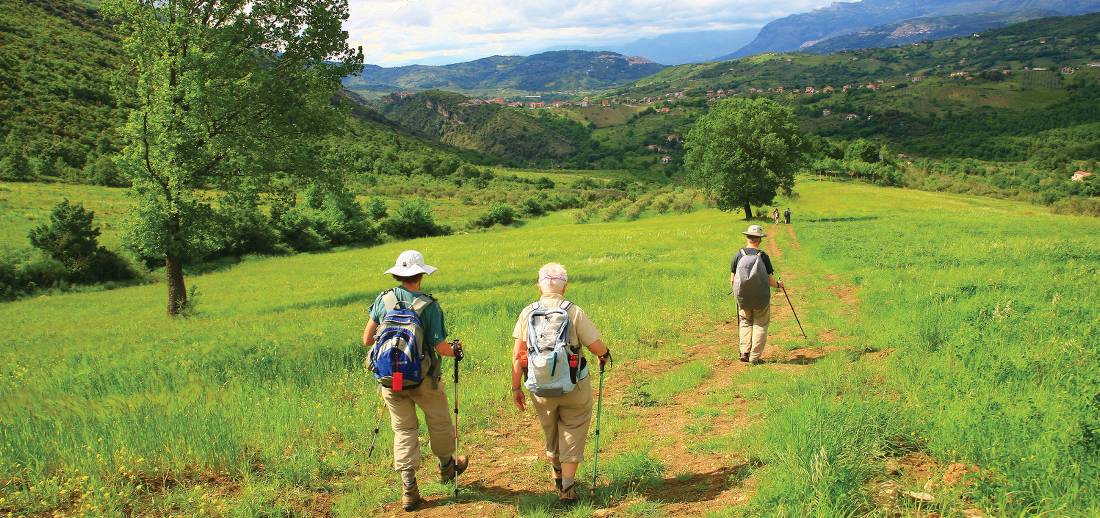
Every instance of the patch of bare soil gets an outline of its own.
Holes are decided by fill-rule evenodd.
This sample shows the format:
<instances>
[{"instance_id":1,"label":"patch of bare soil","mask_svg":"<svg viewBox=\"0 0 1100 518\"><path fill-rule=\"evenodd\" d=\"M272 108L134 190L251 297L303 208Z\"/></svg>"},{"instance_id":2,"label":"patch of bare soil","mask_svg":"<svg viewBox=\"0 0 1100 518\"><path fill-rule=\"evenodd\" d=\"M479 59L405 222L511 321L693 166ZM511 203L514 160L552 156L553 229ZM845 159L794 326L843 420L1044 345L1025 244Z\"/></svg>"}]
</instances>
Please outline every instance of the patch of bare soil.
<instances>
[{"instance_id":1,"label":"patch of bare soil","mask_svg":"<svg viewBox=\"0 0 1100 518\"><path fill-rule=\"evenodd\" d=\"M797 235L792 225L784 225L787 234L790 240L791 247L795 249L800 249L800 244L798 240Z\"/></svg>"}]
</instances>

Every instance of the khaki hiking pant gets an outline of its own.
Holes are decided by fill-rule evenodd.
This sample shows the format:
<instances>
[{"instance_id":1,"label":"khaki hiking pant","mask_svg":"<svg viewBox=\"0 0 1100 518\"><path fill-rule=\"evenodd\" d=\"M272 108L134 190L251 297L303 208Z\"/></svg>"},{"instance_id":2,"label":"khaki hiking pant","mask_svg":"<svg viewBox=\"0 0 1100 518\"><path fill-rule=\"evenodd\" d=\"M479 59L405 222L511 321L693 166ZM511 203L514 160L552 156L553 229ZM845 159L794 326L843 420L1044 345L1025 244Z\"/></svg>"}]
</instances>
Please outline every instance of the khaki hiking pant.
<instances>
[{"instance_id":1,"label":"khaki hiking pant","mask_svg":"<svg viewBox=\"0 0 1100 518\"><path fill-rule=\"evenodd\" d=\"M748 353L750 361L759 360L763 353L767 342L767 332L770 319L770 304L762 309L750 310L742 308L738 309L739 321L740 353L744 354Z\"/></svg>"},{"instance_id":2,"label":"khaki hiking pant","mask_svg":"<svg viewBox=\"0 0 1100 518\"><path fill-rule=\"evenodd\" d=\"M391 427L394 433L394 467L396 471L417 470L421 464L421 459L418 434L419 424L416 412L417 405L423 411L429 434L429 441L433 454L441 459L450 458L455 452L455 435L447 398L442 383L427 378L418 387L397 392L380 386L379 391L389 411L391 419Z\"/></svg>"},{"instance_id":3,"label":"khaki hiking pant","mask_svg":"<svg viewBox=\"0 0 1100 518\"><path fill-rule=\"evenodd\" d=\"M532 402L545 436L545 450L547 459L556 465L562 463L579 463L583 460L586 437L592 419L593 397L590 379L586 377L569 393L559 397L541 397L532 395Z\"/></svg>"}]
</instances>

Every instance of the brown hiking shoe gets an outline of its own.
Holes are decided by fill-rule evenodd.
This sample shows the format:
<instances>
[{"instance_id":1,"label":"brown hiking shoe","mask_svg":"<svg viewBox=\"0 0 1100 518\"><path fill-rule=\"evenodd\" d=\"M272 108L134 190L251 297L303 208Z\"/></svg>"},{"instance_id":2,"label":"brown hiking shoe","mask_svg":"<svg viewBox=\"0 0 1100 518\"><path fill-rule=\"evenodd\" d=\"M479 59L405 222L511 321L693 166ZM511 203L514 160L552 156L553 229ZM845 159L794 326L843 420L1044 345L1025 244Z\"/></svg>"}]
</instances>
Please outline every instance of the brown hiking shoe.
<instances>
[{"instance_id":1,"label":"brown hiking shoe","mask_svg":"<svg viewBox=\"0 0 1100 518\"><path fill-rule=\"evenodd\" d=\"M749 354L747 353L742 353L739 358L740 362L743 362L748 363L749 361Z\"/></svg>"},{"instance_id":2,"label":"brown hiking shoe","mask_svg":"<svg viewBox=\"0 0 1100 518\"><path fill-rule=\"evenodd\" d=\"M567 488L559 490L559 503L566 505L573 505L578 501L578 497L575 490L575 483Z\"/></svg>"},{"instance_id":3,"label":"brown hiking shoe","mask_svg":"<svg viewBox=\"0 0 1100 518\"><path fill-rule=\"evenodd\" d=\"M414 511L423 501L419 493L417 485L410 486L412 487L403 486L402 502L402 506L405 511L408 512Z\"/></svg>"},{"instance_id":4,"label":"brown hiking shoe","mask_svg":"<svg viewBox=\"0 0 1100 518\"><path fill-rule=\"evenodd\" d=\"M441 483L445 484L453 482L455 480L456 476L461 474L468 468L468 457L464 456L460 456L456 457L453 457L450 463L446 466L440 468Z\"/></svg>"}]
</instances>

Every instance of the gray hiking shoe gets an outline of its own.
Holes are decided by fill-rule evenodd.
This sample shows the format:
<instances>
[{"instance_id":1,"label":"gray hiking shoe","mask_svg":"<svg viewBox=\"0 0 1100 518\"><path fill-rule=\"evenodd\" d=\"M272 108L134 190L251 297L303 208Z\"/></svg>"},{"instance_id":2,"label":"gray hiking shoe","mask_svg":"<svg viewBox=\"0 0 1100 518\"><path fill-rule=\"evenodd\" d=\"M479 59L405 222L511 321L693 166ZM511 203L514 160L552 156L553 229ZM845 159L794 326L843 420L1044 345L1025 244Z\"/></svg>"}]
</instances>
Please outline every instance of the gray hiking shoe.
<instances>
[{"instance_id":1,"label":"gray hiking shoe","mask_svg":"<svg viewBox=\"0 0 1100 518\"><path fill-rule=\"evenodd\" d=\"M445 484L453 482L457 476L465 472L468 466L468 457L464 456L453 457L447 465L440 468L440 473L441 483Z\"/></svg>"},{"instance_id":2,"label":"gray hiking shoe","mask_svg":"<svg viewBox=\"0 0 1100 518\"><path fill-rule=\"evenodd\" d=\"M405 511L408 512L414 511L423 501L419 493L418 486L415 484L411 486L403 486L402 502L402 506Z\"/></svg>"}]
</instances>

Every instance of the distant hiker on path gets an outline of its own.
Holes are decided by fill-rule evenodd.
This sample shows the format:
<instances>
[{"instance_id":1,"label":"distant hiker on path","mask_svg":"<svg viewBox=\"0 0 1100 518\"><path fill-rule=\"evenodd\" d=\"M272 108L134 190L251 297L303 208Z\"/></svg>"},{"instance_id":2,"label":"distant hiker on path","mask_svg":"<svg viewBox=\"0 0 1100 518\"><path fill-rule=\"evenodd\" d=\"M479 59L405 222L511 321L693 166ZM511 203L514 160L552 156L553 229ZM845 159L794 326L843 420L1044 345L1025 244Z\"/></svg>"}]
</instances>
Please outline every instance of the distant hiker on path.
<instances>
[{"instance_id":1,"label":"distant hiker on path","mask_svg":"<svg viewBox=\"0 0 1100 518\"><path fill-rule=\"evenodd\" d=\"M791 220L791 212L790 207L786 208L784 212L785 224L790 224Z\"/></svg>"},{"instance_id":2,"label":"distant hiker on path","mask_svg":"<svg viewBox=\"0 0 1100 518\"><path fill-rule=\"evenodd\" d=\"M466 456L455 457L455 430L450 419L450 409L441 379L441 356L453 357L462 354L461 343L449 344L442 310L436 300L421 291L421 282L424 276L432 274L437 268L427 265L421 252L410 250L399 255L393 268L385 271L401 284L380 294L370 308L370 319L363 333L363 345L371 348L368 358L369 366L379 381L379 392L389 411L394 438L394 467L401 477L403 488L402 504L405 511L412 511L422 502L414 475L421 464L416 407L420 407L425 417L432 451L439 458L441 483L450 483L469 466Z\"/></svg>"},{"instance_id":3,"label":"distant hiker on path","mask_svg":"<svg viewBox=\"0 0 1100 518\"><path fill-rule=\"evenodd\" d=\"M588 366L582 346L597 356L601 365L612 362L610 350L602 343L599 331L581 308L564 299L568 279L566 269L559 264L549 263L540 269L537 283L541 296L538 301L524 308L515 324L512 376L512 394L515 405L522 411L526 409L526 399L522 388L523 384L532 393L531 399L545 436L545 454L552 466L555 485L562 503L571 504L577 501L575 482L579 464L583 459L586 437L592 417L593 399Z\"/></svg>"},{"instance_id":4,"label":"distant hiker on path","mask_svg":"<svg viewBox=\"0 0 1100 518\"><path fill-rule=\"evenodd\" d=\"M773 210L772 215L774 222L776 225L780 224L780 215L779 211L777 207L776 206Z\"/></svg>"},{"instance_id":5,"label":"distant hiker on path","mask_svg":"<svg viewBox=\"0 0 1100 518\"><path fill-rule=\"evenodd\" d=\"M774 270L769 256L759 248L762 238L766 236L762 227L758 225L752 225L743 233L746 237L746 246L738 251L732 260L730 282L738 304L738 320L740 344L740 361L755 364L762 363L761 357L765 348L770 317L770 303L771 291L769 287L780 288L784 285L773 277Z\"/></svg>"}]
</instances>

